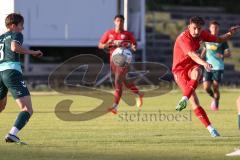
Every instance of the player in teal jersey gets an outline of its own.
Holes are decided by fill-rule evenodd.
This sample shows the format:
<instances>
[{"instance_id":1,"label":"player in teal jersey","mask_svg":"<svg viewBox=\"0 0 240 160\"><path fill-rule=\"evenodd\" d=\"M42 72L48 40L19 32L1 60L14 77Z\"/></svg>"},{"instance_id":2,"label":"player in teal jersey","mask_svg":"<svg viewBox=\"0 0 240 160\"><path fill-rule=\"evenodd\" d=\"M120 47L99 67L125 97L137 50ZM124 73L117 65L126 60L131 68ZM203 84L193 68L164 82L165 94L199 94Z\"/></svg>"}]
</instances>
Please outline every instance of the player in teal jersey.
<instances>
[{"instance_id":1,"label":"player in teal jersey","mask_svg":"<svg viewBox=\"0 0 240 160\"><path fill-rule=\"evenodd\" d=\"M20 54L28 54L36 57L40 57L44 54L40 51L35 51L22 48L23 40L23 34L21 33L23 30L24 19L22 15L16 13L12 13L7 16L5 20L5 24L7 28L7 32L1 35L0 36L0 112L2 112L6 106L8 89L16 101L17 104L20 108L20 112L13 126L5 138L5 142L10 142L21 143L20 139L17 137L17 133L23 128L30 118L33 112L30 94L26 85L23 79L21 67L20 62Z\"/></svg>"},{"instance_id":2,"label":"player in teal jersey","mask_svg":"<svg viewBox=\"0 0 240 160\"><path fill-rule=\"evenodd\" d=\"M205 42L204 44L204 48L202 52L202 57L205 57L207 62L212 65L212 69L209 73L205 70L204 69L203 79L203 83L204 89L213 99L211 105L211 109L215 111L218 110L219 106L220 93L219 92L219 85L222 79L224 68L224 58L232 56L231 55L227 42L221 43ZM219 32L219 23L216 21L210 21L209 25L209 29L212 35L216 35L217 36Z\"/></svg>"}]
</instances>

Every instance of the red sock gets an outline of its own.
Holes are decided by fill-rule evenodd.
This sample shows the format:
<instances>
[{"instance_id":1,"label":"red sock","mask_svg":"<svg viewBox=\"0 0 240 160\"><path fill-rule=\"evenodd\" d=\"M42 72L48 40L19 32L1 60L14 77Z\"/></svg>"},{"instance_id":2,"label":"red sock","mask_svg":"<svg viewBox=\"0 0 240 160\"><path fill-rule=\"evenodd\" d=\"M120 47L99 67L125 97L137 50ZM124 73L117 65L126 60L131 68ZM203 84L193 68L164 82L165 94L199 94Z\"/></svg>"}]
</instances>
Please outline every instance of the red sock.
<instances>
[{"instance_id":1,"label":"red sock","mask_svg":"<svg viewBox=\"0 0 240 160\"><path fill-rule=\"evenodd\" d=\"M122 92L122 84L120 84L116 83L115 86L114 98L114 102L115 104L119 104L120 98L121 100Z\"/></svg>"},{"instance_id":2,"label":"red sock","mask_svg":"<svg viewBox=\"0 0 240 160\"><path fill-rule=\"evenodd\" d=\"M125 82L124 81L125 86L133 92L133 93L138 94L139 92L139 91L135 84L134 83L130 83L128 84Z\"/></svg>"},{"instance_id":3,"label":"red sock","mask_svg":"<svg viewBox=\"0 0 240 160\"><path fill-rule=\"evenodd\" d=\"M196 89L198 85L198 81L196 80L190 80L187 85L187 86L184 90L184 91L183 95L188 97L188 100L190 98L192 94Z\"/></svg>"},{"instance_id":4,"label":"red sock","mask_svg":"<svg viewBox=\"0 0 240 160\"><path fill-rule=\"evenodd\" d=\"M199 107L197 107L194 111L195 114L204 125L206 127L210 125L211 124L205 111L204 110L200 105Z\"/></svg>"}]
</instances>

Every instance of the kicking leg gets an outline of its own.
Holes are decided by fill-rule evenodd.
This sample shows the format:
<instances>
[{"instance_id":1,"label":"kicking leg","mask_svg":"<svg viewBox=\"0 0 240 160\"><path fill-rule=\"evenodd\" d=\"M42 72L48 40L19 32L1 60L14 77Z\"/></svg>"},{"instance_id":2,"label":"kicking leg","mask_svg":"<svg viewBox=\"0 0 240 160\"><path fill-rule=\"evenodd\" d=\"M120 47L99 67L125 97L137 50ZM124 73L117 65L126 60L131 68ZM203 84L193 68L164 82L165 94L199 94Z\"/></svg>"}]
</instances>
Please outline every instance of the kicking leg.
<instances>
[{"instance_id":1,"label":"kicking leg","mask_svg":"<svg viewBox=\"0 0 240 160\"><path fill-rule=\"evenodd\" d=\"M201 76L202 72L200 68L198 67L196 67L192 69L188 74L188 75L190 78L190 79L182 88L183 91L183 95L182 99L181 99L176 107L176 110L179 111L183 110L187 106L187 102L191 96L195 91L198 85L198 82Z\"/></svg>"}]
</instances>

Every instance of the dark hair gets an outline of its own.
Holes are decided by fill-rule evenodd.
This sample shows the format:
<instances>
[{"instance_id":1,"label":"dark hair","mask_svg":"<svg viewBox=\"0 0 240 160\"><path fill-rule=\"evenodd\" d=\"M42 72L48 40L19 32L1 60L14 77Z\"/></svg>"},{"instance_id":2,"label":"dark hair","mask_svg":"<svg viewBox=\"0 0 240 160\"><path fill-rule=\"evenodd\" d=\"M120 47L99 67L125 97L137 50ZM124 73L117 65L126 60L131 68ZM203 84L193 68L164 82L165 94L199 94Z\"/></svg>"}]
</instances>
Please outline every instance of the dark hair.
<instances>
[{"instance_id":1,"label":"dark hair","mask_svg":"<svg viewBox=\"0 0 240 160\"><path fill-rule=\"evenodd\" d=\"M203 26L205 23L202 17L196 16L194 16L190 18L189 23L189 24L194 23L198 25Z\"/></svg>"},{"instance_id":2,"label":"dark hair","mask_svg":"<svg viewBox=\"0 0 240 160\"><path fill-rule=\"evenodd\" d=\"M18 25L20 23L24 23L24 19L22 15L17 13L12 13L8 15L5 19L5 23L6 27L7 27L12 24Z\"/></svg>"},{"instance_id":3,"label":"dark hair","mask_svg":"<svg viewBox=\"0 0 240 160\"><path fill-rule=\"evenodd\" d=\"M215 20L213 20L209 22L209 27L211 25L215 25L220 26L220 24Z\"/></svg>"},{"instance_id":4,"label":"dark hair","mask_svg":"<svg viewBox=\"0 0 240 160\"><path fill-rule=\"evenodd\" d=\"M115 20L117 18L119 18L123 20L123 22L125 18L124 17L122 14L119 14L115 16L114 19Z\"/></svg>"}]
</instances>

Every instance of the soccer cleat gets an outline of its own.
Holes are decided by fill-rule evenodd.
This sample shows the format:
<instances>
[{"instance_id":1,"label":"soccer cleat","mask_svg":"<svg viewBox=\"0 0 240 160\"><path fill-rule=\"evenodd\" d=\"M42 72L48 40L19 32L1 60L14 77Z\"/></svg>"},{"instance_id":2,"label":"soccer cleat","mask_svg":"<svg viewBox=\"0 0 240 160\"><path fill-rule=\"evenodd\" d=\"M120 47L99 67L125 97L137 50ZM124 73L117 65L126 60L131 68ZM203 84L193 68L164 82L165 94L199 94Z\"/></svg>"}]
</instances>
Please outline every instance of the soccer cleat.
<instances>
[{"instance_id":1,"label":"soccer cleat","mask_svg":"<svg viewBox=\"0 0 240 160\"><path fill-rule=\"evenodd\" d=\"M225 155L227 156L240 156L240 149L235 149L235 151L228 154Z\"/></svg>"},{"instance_id":2,"label":"soccer cleat","mask_svg":"<svg viewBox=\"0 0 240 160\"><path fill-rule=\"evenodd\" d=\"M211 107L210 105L211 110L216 111L218 111L218 107L219 109L218 104L216 100L212 100Z\"/></svg>"},{"instance_id":3,"label":"soccer cleat","mask_svg":"<svg viewBox=\"0 0 240 160\"><path fill-rule=\"evenodd\" d=\"M145 95L141 94L140 94L137 99L136 105L138 109L139 108L141 110L143 103L143 96Z\"/></svg>"},{"instance_id":4,"label":"soccer cleat","mask_svg":"<svg viewBox=\"0 0 240 160\"><path fill-rule=\"evenodd\" d=\"M182 110L186 108L187 104L187 100L185 99L181 99L176 107L176 111L180 111L179 112Z\"/></svg>"},{"instance_id":5,"label":"soccer cleat","mask_svg":"<svg viewBox=\"0 0 240 160\"><path fill-rule=\"evenodd\" d=\"M109 110L108 111L113 113L115 116L117 113L117 107L111 107L107 109Z\"/></svg>"},{"instance_id":6,"label":"soccer cleat","mask_svg":"<svg viewBox=\"0 0 240 160\"><path fill-rule=\"evenodd\" d=\"M216 131L218 130L214 129L210 132L212 138L213 137L219 137L221 135Z\"/></svg>"},{"instance_id":7,"label":"soccer cleat","mask_svg":"<svg viewBox=\"0 0 240 160\"><path fill-rule=\"evenodd\" d=\"M16 136L9 133L5 136L5 139L6 143L20 143L20 139Z\"/></svg>"}]
</instances>

